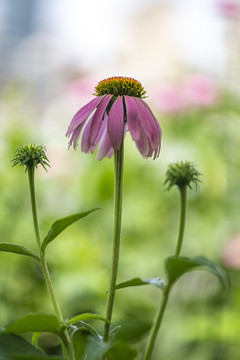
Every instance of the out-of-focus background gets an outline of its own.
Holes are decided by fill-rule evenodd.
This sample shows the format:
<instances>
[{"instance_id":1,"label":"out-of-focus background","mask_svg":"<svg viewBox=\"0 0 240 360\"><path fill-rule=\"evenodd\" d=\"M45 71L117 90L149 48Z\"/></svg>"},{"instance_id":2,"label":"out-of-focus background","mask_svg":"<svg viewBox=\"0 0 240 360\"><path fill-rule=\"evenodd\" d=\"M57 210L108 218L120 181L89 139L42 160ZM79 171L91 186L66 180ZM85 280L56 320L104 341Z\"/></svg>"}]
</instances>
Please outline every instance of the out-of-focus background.
<instances>
[{"instance_id":1,"label":"out-of-focus background","mask_svg":"<svg viewBox=\"0 0 240 360\"><path fill-rule=\"evenodd\" d=\"M184 276L174 290L159 337L154 359L238 360L240 352L239 338L240 330L240 221L240 155L239 151L240 115L239 93L240 69L240 3L236 0L123 0L119 1L101 0L1 0L0 5L0 200L0 241L18 243L36 251L31 215L27 177L22 168L11 168L11 160L17 145L33 143L46 145L51 167L47 173L39 168L36 175L37 198L42 237L46 234L52 222L57 218L98 206L102 208L65 231L48 249L48 258L55 288L66 318L87 311L104 314L111 248L113 194L113 158L96 161L95 156L68 149L68 140L64 135L75 111L91 99L97 82L107 77L119 75L132 77L142 82L148 95L147 101L160 122L163 133L161 155L155 161L141 157L130 138L126 137L122 242L119 275L119 282L138 276L148 278L164 275L163 258L174 253L178 223L179 201L177 189L166 192L163 183L168 163L183 160L192 161L203 175L199 190L189 192L187 223L183 254L187 256L204 255L225 266L231 275L232 289L228 296L224 295L216 279L210 274L197 272ZM21 256L0 253L0 325L4 325L29 312L52 312L41 274L35 263ZM115 323L131 318L138 329L146 329L153 318L160 299L159 290L148 287L119 290L116 299ZM42 339L43 345L50 353L57 344L57 339ZM144 340L135 346L140 349L144 347Z\"/></svg>"}]
</instances>

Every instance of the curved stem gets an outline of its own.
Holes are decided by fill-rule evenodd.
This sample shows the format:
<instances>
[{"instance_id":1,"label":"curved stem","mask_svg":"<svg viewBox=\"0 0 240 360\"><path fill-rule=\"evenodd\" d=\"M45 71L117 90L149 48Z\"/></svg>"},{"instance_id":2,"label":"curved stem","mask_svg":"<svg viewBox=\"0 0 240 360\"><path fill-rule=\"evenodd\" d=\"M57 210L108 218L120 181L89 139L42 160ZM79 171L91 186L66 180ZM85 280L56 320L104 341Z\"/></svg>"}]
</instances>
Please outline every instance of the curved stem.
<instances>
[{"instance_id":1,"label":"curved stem","mask_svg":"<svg viewBox=\"0 0 240 360\"><path fill-rule=\"evenodd\" d=\"M150 360L159 329L160 328L165 311L168 302L169 294L172 284L170 283L165 287L163 298L151 330L145 354L143 360ZM184 230L185 226L186 214L187 187L188 186L179 186L180 196L180 214L179 229L177 245L175 253L175 257L179 257L183 241Z\"/></svg>"},{"instance_id":2,"label":"curved stem","mask_svg":"<svg viewBox=\"0 0 240 360\"><path fill-rule=\"evenodd\" d=\"M31 202L32 210L33 222L35 234L39 252L40 252L41 248L41 241L39 228L38 223L37 211L36 202L35 190L34 173L34 166L29 166L28 169L28 173L29 185Z\"/></svg>"},{"instance_id":3,"label":"curved stem","mask_svg":"<svg viewBox=\"0 0 240 360\"><path fill-rule=\"evenodd\" d=\"M162 321L164 315L168 300L169 295L170 287L166 287L164 291L164 295L160 306L154 322L152 327L147 346L145 354L143 360L150 360L159 329L161 325Z\"/></svg>"},{"instance_id":4,"label":"curved stem","mask_svg":"<svg viewBox=\"0 0 240 360\"><path fill-rule=\"evenodd\" d=\"M115 293L115 289L117 276L119 257L120 246L121 230L122 208L122 200L123 180L124 146L124 142L123 140L121 146L119 150L115 150L114 157L114 170L115 174L114 185L114 216L113 239L112 262L110 281L108 297L107 303L106 318L109 322L105 322L103 341L107 342L109 338L110 326L110 322L111 322L114 303Z\"/></svg>"},{"instance_id":5,"label":"curved stem","mask_svg":"<svg viewBox=\"0 0 240 360\"><path fill-rule=\"evenodd\" d=\"M180 212L179 231L177 245L175 253L176 258L177 257L179 257L182 245L184 232L186 216L186 212L187 194L187 186L179 186L180 196Z\"/></svg>"},{"instance_id":6,"label":"curved stem","mask_svg":"<svg viewBox=\"0 0 240 360\"><path fill-rule=\"evenodd\" d=\"M44 278L51 300L56 314L60 322L64 321L61 310L56 297L54 291L50 275L46 261L45 254L41 250L41 240L38 222L37 210L36 201L35 191L34 172L34 166L28 166L28 174L30 194L32 210L33 222L35 234L39 252L40 258L40 265ZM69 337L67 330L65 330L64 333L68 350L69 360L75 360L72 344Z\"/></svg>"}]
</instances>

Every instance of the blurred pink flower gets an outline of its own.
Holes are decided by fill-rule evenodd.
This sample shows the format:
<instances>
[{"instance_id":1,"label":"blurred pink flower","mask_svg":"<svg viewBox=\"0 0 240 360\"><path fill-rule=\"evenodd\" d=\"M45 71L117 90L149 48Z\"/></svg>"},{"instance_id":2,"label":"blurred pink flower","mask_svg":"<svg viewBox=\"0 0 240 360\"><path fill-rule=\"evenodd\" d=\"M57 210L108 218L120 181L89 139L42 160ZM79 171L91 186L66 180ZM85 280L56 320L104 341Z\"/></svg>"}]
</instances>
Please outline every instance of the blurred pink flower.
<instances>
[{"instance_id":1,"label":"blurred pink flower","mask_svg":"<svg viewBox=\"0 0 240 360\"><path fill-rule=\"evenodd\" d=\"M240 4L239 0L219 0L217 4L219 9L221 13L227 16L232 17L239 17L240 15Z\"/></svg>"},{"instance_id":2,"label":"blurred pink flower","mask_svg":"<svg viewBox=\"0 0 240 360\"><path fill-rule=\"evenodd\" d=\"M159 87L153 91L153 98L154 104L158 110L167 114L171 114L180 113L188 110L194 108L199 108L212 106L218 100L219 92L216 84L213 79L206 76L200 75L194 75L189 77L183 81L177 84L173 85L163 85Z\"/></svg>"},{"instance_id":3,"label":"blurred pink flower","mask_svg":"<svg viewBox=\"0 0 240 360\"><path fill-rule=\"evenodd\" d=\"M172 114L181 112L185 107L184 99L183 98L180 90L177 86L171 85L163 85L159 87L158 88L154 93L154 97L153 99L154 103L159 110L167 114Z\"/></svg>"},{"instance_id":4,"label":"blurred pink flower","mask_svg":"<svg viewBox=\"0 0 240 360\"><path fill-rule=\"evenodd\" d=\"M240 268L240 234L237 234L229 239L224 249L223 250L223 256L222 254L224 264L229 267L234 268Z\"/></svg>"},{"instance_id":5,"label":"blurred pink flower","mask_svg":"<svg viewBox=\"0 0 240 360\"><path fill-rule=\"evenodd\" d=\"M81 77L80 77L71 82L67 88L65 94L66 98L72 102L78 102L79 104L79 100L80 98L83 103L83 104L91 100L92 90L94 87L96 83L96 78L92 76L88 76L86 75Z\"/></svg>"},{"instance_id":6,"label":"blurred pink flower","mask_svg":"<svg viewBox=\"0 0 240 360\"><path fill-rule=\"evenodd\" d=\"M129 130L130 134L142 156L147 158L153 156L154 159L159 156L161 144L161 129L159 124L148 105L143 99L145 92L141 84L137 81L131 78L119 77L114 77L99 82L95 89L95 93L96 97L84 106L76 113L71 122L67 131L66 136L71 136L69 146L76 148L80 136L83 129L81 146L81 150L86 153L93 153L97 146L100 144L98 151L97 157L98 161L105 157L111 157L115 150L119 150L122 142L127 130Z\"/></svg>"},{"instance_id":7,"label":"blurred pink flower","mask_svg":"<svg viewBox=\"0 0 240 360\"><path fill-rule=\"evenodd\" d=\"M206 76L202 76L198 75L199 76L194 76L190 77L184 82L182 91L182 95L184 98L185 105L191 107L207 107L215 104L218 98L218 90L216 85L214 81L210 78Z\"/></svg>"}]
</instances>

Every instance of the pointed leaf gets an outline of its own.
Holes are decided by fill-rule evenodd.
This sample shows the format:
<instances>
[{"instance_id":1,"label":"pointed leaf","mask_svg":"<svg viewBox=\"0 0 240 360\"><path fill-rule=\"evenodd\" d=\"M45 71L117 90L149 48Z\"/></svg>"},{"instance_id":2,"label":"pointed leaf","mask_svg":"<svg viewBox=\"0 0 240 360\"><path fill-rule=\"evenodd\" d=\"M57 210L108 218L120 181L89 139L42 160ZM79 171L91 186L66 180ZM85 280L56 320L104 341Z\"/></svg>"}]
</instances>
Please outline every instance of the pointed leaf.
<instances>
[{"instance_id":1,"label":"pointed leaf","mask_svg":"<svg viewBox=\"0 0 240 360\"><path fill-rule=\"evenodd\" d=\"M138 352L127 343L128 342L122 341L110 342L106 343L106 342L99 341L93 338L88 339L87 347L87 351L86 351L89 357L89 359L94 360L98 360L106 357L109 360L132 360L136 359Z\"/></svg>"},{"instance_id":2,"label":"pointed leaf","mask_svg":"<svg viewBox=\"0 0 240 360\"><path fill-rule=\"evenodd\" d=\"M0 334L0 359L8 360L23 359L21 360L33 359L31 360L38 359L42 359L46 360L47 356L40 350L35 347L27 341L21 337L14 334Z\"/></svg>"},{"instance_id":3,"label":"pointed leaf","mask_svg":"<svg viewBox=\"0 0 240 360\"><path fill-rule=\"evenodd\" d=\"M15 253L18 254L28 256L33 258L39 262L40 260L39 256L34 252L22 246L15 244L4 243L0 243L0 251L5 252Z\"/></svg>"},{"instance_id":4,"label":"pointed leaf","mask_svg":"<svg viewBox=\"0 0 240 360\"><path fill-rule=\"evenodd\" d=\"M164 288L164 280L161 278L160 277L148 279L144 279L138 278L137 277L130 280L123 282L120 283L116 285L116 289L120 289L128 287L138 286L145 285L153 285L161 289L162 291Z\"/></svg>"},{"instance_id":5,"label":"pointed leaf","mask_svg":"<svg viewBox=\"0 0 240 360\"><path fill-rule=\"evenodd\" d=\"M67 326L68 326L75 323L85 320L95 319L100 320L107 322L109 321L107 320L101 316L96 314L88 313L84 313L79 315L78 315L69 320L68 319Z\"/></svg>"},{"instance_id":6,"label":"pointed leaf","mask_svg":"<svg viewBox=\"0 0 240 360\"><path fill-rule=\"evenodd\" d=\"M72 340L75 356L76 359L80 360L84 359L86 353L87 337L86 333L81 328L74 331L74 333L72 335Z\"/></svg>"},{"instance_id":7,"label":"pointed leaf","mask_svg":"<svg viewBox=\"0 0 240 360\"><path fill-rule=\"evenodd\" d=\"M132 318L130 323L128 320L120 322L120 327L118 327L117 331L113 335L116 340L123 341L129 343L129 344L138 342L147 335L147 334L150 330L152 326L152 322L144 322L139 320L133 319Z\"/></svg>"},{"instance_id":8,"label":"pointed leaf","mask_svg":"<svg viewBox=\"0 0 240 360\"><path fill-rule=\"evenodd\" d=\"M43 314L39 313L37 314L31 314L17 320L11 324L6 327L5 333L14 333L37 332L48 332L55 333L61 335L61 325L58 319L55 315Z\"/></svg>"},{"instance_id":9,"label":"pointed leaf","mask_svg":"<svg viewBox=\"0 0 240 360\"><path fill-rule=\"evenodd\" d=\"M106 352L107 359L112 360L132 360L136 359L138 353L137 350L132 347L127 343L122 341L117 341L117 342L113 344L111 348Z\"/></svg>"},{"instance_id":10,"label":"pointed leaf","mask_svg":"<svg viewBox=\"0 0 240 360\"><path fill-rule=\"evenodd\" d=\"M88 211L75 214L62 218L56 221L52 224L51 228L46 236L43 241L41 248L44 252L48 244L54 240L57 236L69 226L75 222L88 215L94 211L98 210L100 208L95 208Z\"/></svg>"},{"instance_id":11,"label":"pointed leaf","mask_svg":"<svg viewBox=\"0 0 240 360\"><path fill-rule=\"evenodd\" d=\"M169 282L168 286L170 286L176 282L182 275L188 272L201 268L210 272L217 277L225 291L228 291L230 287L230 281L229 276L225 270L221 266L216 264L212 261L204 257L200 256L192 258L182 257L177 257L173 256L166 259L166 264L165 264Z\"/></svg>"},{"instance_id":12,"label":"pointed leaf","mask_svg":"<svg viewBox=\"0 0 240 360\"><path fill-rule=\"evenodd\" d=\"M83 330L81 331L86 331L90 333L94 336L99 340L99 339L102 340L102 336L99 334L98 333L96 329L94 327L87 323L83 321L81 321L75 326L72 327L75 328Z\"/></svg>"}]
</instances>

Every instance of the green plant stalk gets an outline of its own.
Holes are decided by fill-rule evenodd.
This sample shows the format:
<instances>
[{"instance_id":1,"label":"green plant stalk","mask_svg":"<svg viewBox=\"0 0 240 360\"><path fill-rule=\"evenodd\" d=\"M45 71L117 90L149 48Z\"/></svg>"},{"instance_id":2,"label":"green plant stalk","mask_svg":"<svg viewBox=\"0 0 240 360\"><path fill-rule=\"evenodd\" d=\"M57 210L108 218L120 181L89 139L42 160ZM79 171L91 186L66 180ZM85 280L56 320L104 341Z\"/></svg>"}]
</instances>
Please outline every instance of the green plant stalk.
<instances>
[{"instance_id":1,"label":"green plant stalk","mask_svg":"<svg viewBox=\"0 0 240 360\"><path fill-rule=\"evenodd\" d=\"M61 310L56 297L54 291L50 275L46 261L45 253L41 251L41 240L38 222L37 211L35 191L34 172L34 166L28 166L28 174L30 194L32 210L33 221L35 234L39 252L40 258L40 265L45 281L52 303L56 314L60 322L63 323L64 321ZM66 340L66 344L68 351L69 360L74 360L75 358L73 348L67 331L65 328L64 333Z\"/></svg>"},{"instance_id":2,"label":"green plant stalk","mask_svg":"<svg viewBox=\"0 0 240 360\"><path fill-rule=\"evenodd\" d=\"M118 267L121 235L122 204L123 180L124 154L124 142L123 140L121 146L119 150L115 150L114 155L114 170L115 174L114 183L114 215L113 238L112 263L108 296L107 305L106 318L109 322L105 322L104 331L103 341L107 342L109 338L110 326L113 311L115 294L115 288L116 284Z\"/></svg>"},{"instance_id":3,"label":"green plant stalk","mask_svg":"<svg viewBox=\"0 0 240 360\"><path fill-rule=\"evenodd\" d=\"M164 291L164 294L159 308L151 330L146 350L144 356L143 360L150 360L151 358L154 346L158 333L159 329L161 325L162 321L165 311L168 301L170 289L171 289L171 286L167 286Z\"/></svg>"},{"instance_id":4,"label":"green plant stalk","mask_svg":"<svg viewBox=\"0 0 240 360\"><path fill-rule=\"evenodd\" d=\"M179 257L182 246L184 233L186 217L186 213L187 195L187 186L185 185L183 186L179 186L180 196L180 212L179 231L178 236L177 245L175 253L176 258L177 257Z\"/></svg>"},{"instance_id":5,"label":"green plant stalk","mask_svg":"<svg viewBox=\"0 0 240 360\"><path fill-rule=\"evenodd\" d=\"M152 355L153 350L157 335L161 325L168 301L169 295L172 286L173 285L169 283L166 287L164 291L163 298L161 303L150 333L149 339L146 350L143 360L150 360ZM180 196L180 215L179 228L177 244L175 255L177 257L179 257L182 246L185 226L186 214L187 191L187 186L179 186Z\"/></svg>"}]
</instances>

